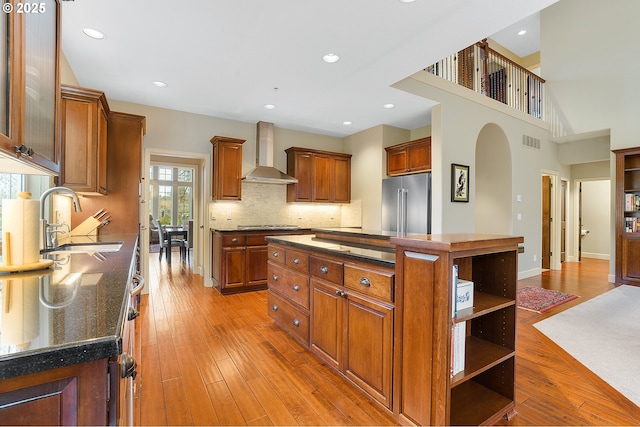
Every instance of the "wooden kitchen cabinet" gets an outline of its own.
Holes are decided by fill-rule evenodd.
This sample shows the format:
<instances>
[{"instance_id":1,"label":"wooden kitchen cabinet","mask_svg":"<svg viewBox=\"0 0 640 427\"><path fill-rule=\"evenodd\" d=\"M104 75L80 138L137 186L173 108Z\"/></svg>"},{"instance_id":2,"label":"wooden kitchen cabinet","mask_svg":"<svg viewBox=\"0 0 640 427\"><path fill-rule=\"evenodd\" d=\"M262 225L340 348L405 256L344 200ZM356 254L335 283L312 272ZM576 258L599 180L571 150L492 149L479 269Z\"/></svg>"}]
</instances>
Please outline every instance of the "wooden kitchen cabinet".
<instances>
[{"instance_id":1,"label":"wooden kitchen cabinet","mask_svg":"<svg viewBox=\"0 0 640 427\"><path fill-rule=\"evenodd\" d=\"M48 174L60 172L60 149L56 128L59 104L58 92L60 87L58 66L60 54L60 26L59 3L54 0L44 0L34 5L45 13L5 13L0 21L0 78L4 83L0 88L0 150L24 163Z\"/></svg>"},{"instance_id":2,"label":"wooden kitchen cabinet","mask_svg":"<svg viewBox=\"0 0 640 427\"><path fill-rule=\"evenodd\" d=\"M213 173L212 200L241 200L242 159L242 145L246 140L219 136L214 136L211 140L213 147Z\"/></svg>"},{"instance_id":3,"label":"wooden kitchen cabinet","mask_svg":"<svg viewBox=\"0 0 640 427\"><path fill-rule=\"evenodd\" d=\"M395 337L400 346L397 350L401 355L397 375L399 395L394 400L394 411L402 424L433 425L493 425L503 418L510 419L515 415L515 341L518 244L523 242L523 237L491 235L452 234L423 236L412 238L390 238L397 249L397 296L396 307L400 307L399 322L395 324ZM474 307L455 313L451 303L455 285L451 274L454 265L458 265L460 278L474 281ZM452 325L466 321L465 362L463 371L451 377L452 356Z\"/></svg>"},{"instance_id":4,"label":"wooden kitchen cabinet","mask_svg":"<svg viewBox=\"0 0 640 427\"><path fill-rule=\"evenodd\" d=\"M616 157L616 214L615 218L616 242L615 283L640 286L640 238L640 147L630 148L631 149L614 150Z\"/></svg>"},{"instance_id":5,"label":"wooden kitchen cabinet","mask_svg":"<svg viewBox=\"0 0 640 427\"><path fill-rule=\"evenodd\" d=\"M81 194L107 194L107 135L109 108L104 93L96 90L64 85L61 88L61 127L62 169L58 185L66 186Z\"/></svg>"},{"instance_id":6,"label":"wooden kitchen cabinet","mask_svg":"<svg viewBox=\"0 0 640 427\"><path fill-rule=\"evenodd\" d=\"M319 255L302 249L269 243L269 275L268 279L269 299L269 315L284 329L318 356L384 406L390 410L392 404L393 358L393 322L394 316L393 293L394 271L390 268L376 267L363 263L345 262L337 257Z\"/></svg>"},{"instance_id":7,"label":"wooden kitchen cabinet","mask_svg":"<svg viewBox=\"0 0 640 427\"><path fill-rule=\"evenodd\" d=\"M371 288L386 288L386 295L390 300L393 287L394 273L392 269L385 269L377 272L364 265L336 264L332 260L318 259L318 270L311 268L310 348L320 357L340 372L388 409L392 409L393 363L393 330L394 306L391 301L374 298L367 294ZM325 280L331 277L332 271L339 271L336 275L340 280ZM348 274L349 268L356 268L359 274Z\"/></svg>"},{"instance_id":8,"label":"wooden kitchen cabinet","mask_svg":"<svg viewBox=\"0 0 640 427\"><path fill-rule=\"evenodd\" d=\"M291 230L272 230L270 231L262 231L240 232L230 231L226 232L212 231L212 277L214 286L218 289L221 294L226 294L267 289L267 261L268 257L265 236L283 234L298 234L305 231Z\"/></svg>"},{"instance_id":9,"label":"wooden kitchen cabinet","mask_svg":"<svg viewBox=\"0 0 640 427\"><path fill-rule=\"evenodd\" d=\"M107 401L109 401L107 379L107 360L103 359L12 378L0 381L0 425L108 425Z\"/></svg>"},{"instance_id":10,"label":"wooden kitchen cabinet","mask_svg":"<svg viewBox=\"0 0 640 427\"><path fill-rule=\"evenodd\" d=\"M292 147L286 150L287 156L287 173L298 179L298 183L287 185L287 202L293 202L346 203L350 203L351 165L351 155L342 153L329 152L296 147Z\"/></svg>"},{"instance_id":11,"label":"wooden kitchen cabinet","mask_svg":"<svg viewBox=\"0 0 640 427\"><path fill-rule=\"evenodd\" d=\"M427 137L384 148L387 154L387 176L400 175L423 172L431 170L431 137Z\"/></svg>"}]
</instances>

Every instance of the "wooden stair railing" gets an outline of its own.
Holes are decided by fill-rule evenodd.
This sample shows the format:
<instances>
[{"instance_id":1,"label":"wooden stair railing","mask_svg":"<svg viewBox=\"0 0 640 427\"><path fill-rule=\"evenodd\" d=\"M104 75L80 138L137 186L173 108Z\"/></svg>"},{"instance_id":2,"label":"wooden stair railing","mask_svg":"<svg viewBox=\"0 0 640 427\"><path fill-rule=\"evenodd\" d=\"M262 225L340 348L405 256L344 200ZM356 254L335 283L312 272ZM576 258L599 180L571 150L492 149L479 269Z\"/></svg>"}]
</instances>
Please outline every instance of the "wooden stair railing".
<instances>
[{"instance_id":1,"label":"wooden stair railing","mask_svg":"<svg viewBox=\"0 0 640 427\"><path fill-rule=\"evenodd\" d=\"M480 42L466 48L426 68L425 71L446 79L496 100L539 119L543 119L543 110L544 80L540 77L489 47L486 38Z\"/></svg>"}]
</instances>

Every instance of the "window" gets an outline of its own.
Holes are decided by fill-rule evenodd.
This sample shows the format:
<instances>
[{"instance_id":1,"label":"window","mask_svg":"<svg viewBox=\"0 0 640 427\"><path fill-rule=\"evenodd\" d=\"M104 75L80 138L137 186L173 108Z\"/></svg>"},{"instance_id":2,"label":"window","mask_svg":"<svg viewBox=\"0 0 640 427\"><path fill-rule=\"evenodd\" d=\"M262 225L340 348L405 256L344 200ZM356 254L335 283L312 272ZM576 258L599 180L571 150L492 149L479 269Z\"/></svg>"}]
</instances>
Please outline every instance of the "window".
<instances>
[{"instance_id":1,"label":"window","mask_svg":"<svg viewBox=\"0 0 640 427\"><path fill-rule=\"evenodd\" d=\"M161 224L168 225L178 225L185 221L193 218L193 187L194 169L190 167L180 167L164 165L152 165L149 172L150 176L150 185L149 190L151 197L151 212L154 218L158 219Z\"/></svg>"}]
</instances>

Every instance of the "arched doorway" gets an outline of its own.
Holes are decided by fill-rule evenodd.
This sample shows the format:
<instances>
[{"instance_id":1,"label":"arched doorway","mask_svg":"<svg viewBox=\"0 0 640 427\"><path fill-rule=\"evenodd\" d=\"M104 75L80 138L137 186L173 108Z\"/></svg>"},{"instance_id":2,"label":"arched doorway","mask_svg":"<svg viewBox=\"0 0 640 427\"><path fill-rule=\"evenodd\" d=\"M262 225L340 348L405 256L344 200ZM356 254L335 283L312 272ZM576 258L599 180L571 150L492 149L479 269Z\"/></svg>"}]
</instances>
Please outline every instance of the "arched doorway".
<instances>
[{"instance_id":1,"label":"arched doorway","mask_svg":"<svg viewBox=\"0 0 640 427\"><path fill-rule=\"evenodd\" d=\"M512 211L512 163L510 146L506 136L502 129L497 124L486 124L480 132L477 139L475 157L476 161L475 168L475 221L477 233L504 234L512 234L513 230Z\"/></svg>"}]
</instances>

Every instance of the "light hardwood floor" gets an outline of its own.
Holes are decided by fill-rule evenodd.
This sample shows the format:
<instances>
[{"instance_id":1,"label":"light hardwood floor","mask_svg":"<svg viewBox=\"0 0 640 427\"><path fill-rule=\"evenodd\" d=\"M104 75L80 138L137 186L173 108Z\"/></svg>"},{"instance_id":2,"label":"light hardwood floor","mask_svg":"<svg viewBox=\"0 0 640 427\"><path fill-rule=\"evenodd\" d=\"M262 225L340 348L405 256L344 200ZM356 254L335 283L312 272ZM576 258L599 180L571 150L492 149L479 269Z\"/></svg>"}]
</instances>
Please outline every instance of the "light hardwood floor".
<instances>
[{"instance_id":1,"label":"light hardwood floor","mask_svg":"<svg viewBox=\"0 0 640 427\"><path fill-rule=\"evenodd\" d=\"M369 401L355 388L274 325L268 316L265 291L223 296L211 288L203 288L202 277L192 275L191 270L179 261L177 252L171 265L151 254L150 294L143 296L138 324L141 352L135 413L136 425L394 425L393 419ZM519 282L518 286L538 286L578 294L580 298L542 314L518 310L516 372L516 409L519 415L502 425L640 425L640 410L538 332L531 324L613 288L607 281L608 261L586 260L580 263L565 263L561 272L552 271Z\"/></svg>"}]
</instances>

